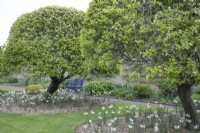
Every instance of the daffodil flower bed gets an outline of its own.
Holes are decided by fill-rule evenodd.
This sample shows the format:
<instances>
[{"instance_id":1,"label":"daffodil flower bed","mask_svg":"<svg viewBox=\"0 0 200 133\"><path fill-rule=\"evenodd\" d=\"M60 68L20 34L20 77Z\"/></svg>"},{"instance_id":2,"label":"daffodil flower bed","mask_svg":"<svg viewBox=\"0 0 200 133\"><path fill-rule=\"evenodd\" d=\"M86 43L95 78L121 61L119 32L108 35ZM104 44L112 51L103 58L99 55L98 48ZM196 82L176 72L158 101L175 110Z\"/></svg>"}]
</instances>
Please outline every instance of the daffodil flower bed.
<instances>
[{"instance_id":1,"label":"daffodil flower bed","mask_svg":"<svg viewBox=\"0 0 200 133\"><path fill-rule=\"evenodd\" d=\"M57 94L52 96L51 95L51 99L47 100L44 94L40 94L32 95L28 93L24 92L26 91L16 93L13 91L9 91L8 93L0 95L1 109L0 107L1 112L12 113L26 113L33 114L46 113L44 114L51 113L74 112L91 109L91 108L95 108L100 107L103 105L107 105L108 103L105 98L90 97L86 96L82 93L74 93L69 91L63 90L58 90Z\"/></svg>"},{"instance_id":2,"label":"daffodil flower bed","mask_svg":"<svg viewBox=\"0 0 200 133\"><path fill-rule=\"evenodd\" d=\"M134 105L127 106L123 107L113 108L113 105L111 105L107 108L103 107L101 111L97 112L92 111L84 113L85 117L87 117L88 121L89 122L83 125L81 125L78 129L77 127L76 133L93 133L93 132L97 133L101 132L102 133L157 133L155 132L162 133L196 133L196 129L199 128L200 125L194 125L192 130L191 131L187 130L184 128L186 120L187 121L192 121L187 118L189 118L188 114L184 114L184 112L181 107L175 106L177 107L171 108L161 104L159 104L156 106L152 107L148 102L146 106L146 107L141 108L141 107ZM200 101L196 101L196 107L198 108L197 112L200 120L200 112L199 108L200 106ZM96 114L97 119L93 121L93 119Z\"/></svg>"}]
</instances>

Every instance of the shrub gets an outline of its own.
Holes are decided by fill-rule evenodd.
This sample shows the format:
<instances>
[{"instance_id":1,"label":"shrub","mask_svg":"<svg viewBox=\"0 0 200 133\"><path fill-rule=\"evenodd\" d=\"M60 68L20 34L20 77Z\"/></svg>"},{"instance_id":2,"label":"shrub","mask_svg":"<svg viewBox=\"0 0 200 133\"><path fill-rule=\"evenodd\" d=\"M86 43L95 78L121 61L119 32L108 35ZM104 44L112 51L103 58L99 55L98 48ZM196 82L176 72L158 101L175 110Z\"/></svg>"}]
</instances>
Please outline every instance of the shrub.
<instances>
[{"instance_id":1,"label":"shrub","mask_svg":"<svg viewBox=\"0 0 200 133\"><path fill-rule=\"evenodd\" d=\"M133 96L137 98L150 98L150 97L153 93L153 92L150 86L148 85L138 84L136 84L132 86L133 92Z\"/></svg>"},{"instance_id":2,"label":"shrub","mask_svg":"<svg viewBox=\"0 0 200 133\"><path fill-rule=\"evenodd\" d=\"M198 94L193 94L192 97L193 101L194 100L200 101L200 95Z\"/></svg>"},{"instance_id":3,"label":"shrub","mask_svg":"<svg viewBox=\"0 0 200 133\"><path fill-rule=\"evenodd\" d=\"M127 95L131 94L131 98L132 96L132 91L129 89L116 89L112 90L110 95L113 96L122 98L126 98Z\"/></svg>"},{"instance_id":4,"label":"shrub","mask_svg":"<svg viewBox=\"0 0 200 133\"><path fill-rule=\"evenodd\" d=\"M107 92L107 93L114 89L113 84L112 82L104 81L91 81L87 82L84 86L84 90L86 94L87 93L90 95L102 95Z\"/></svg>"},{"instance_id":5,"label":"shrub","mask_svg":"<svg viewBox=\"0 0 200 133\"><path fill-rule=\"evenodd\" d=\"M119 89L115 89L110 92L110 96L114 96L118 97L120 92Z\"/></svg>"},{"instance_id":6,"label":"shrub","mask_svg":"<svg viewBox=\"0 0 200 133\"><path fill-rule=\"evenodd\" d=\"M175 84L171 82L169 81L171 80L161 80L158 85L159 91L160 96L162 97L171 99L175 98L178 94L177 93L177 89Z\"/></svg>"},{"instance_id":7,"label":"shrub","mask_svg":"<svg viewBox=\"0 0 200 133\"><path fill-rule=\"evenodd\" d=\"M130 93L125 96L126 100L132 100L133 99L133 95Z\"/></svg>"},{"instance_id":8,"label":"shrub","mask_svg":"<svg viewBox=\"0 0 200 133\"><path fill-rule=\"evenodd\" d=\"M40 85L28 85L25 90L28 94L36 94L40 93L44 90L42 86Z\"/></svg>"},{"instance_id":9,"label":"shrub","mask_svg":"<svg viewBox=\"0 0 200 133\"><path fill-rule=\"evenodd\" d=\"M18 84L21 86L27 86L33 84L38 84L42 86L43 88L47 88L49 86L50 82L49 80L45 78L38 75L32 74L34 75L27 75L25 76L21 79L20 79Z\"/></svg>"},{"instance_id":10,"label":"shrub","mask_svg":"<svg viewBox=\"0 0 200 133\"><path fill-rule=\"evenodd\" d=\"M194 93L200 95L200 88L196 88L198 89L195 89Z\"/></svg>"},{"instance_id":11,"label":"shrub","mask_svg":"<svg viewBox=\"0 0 200 133\"><path fill-rule=\"evenodd\" d=\"M28 76L28 85L34 84L38 84L41 80L41 76L33 74L33 76L32 74L29 78Z\"/></svg>"},{"instance_id":12,"label":"shrub","mask_svg":"<svg viewBox=\"0 0 200 133\"><path fill-rule=\"evenodd\" d=\"M27 86L28 85L29 77L27 76L25 76L21 79L19 79L19 83L17 83L21 86Z\"/></svg>"},{"instance_id":13,"label":"shrub","mask_svg":"<svg viewBox=\"0 0 200 133\"><path fill-rule=\"evenodd\" d=\"M2 76L0 79L0 83L18 83L18 79L14 77L10 76Z\"/></svg>"}]
</instances>

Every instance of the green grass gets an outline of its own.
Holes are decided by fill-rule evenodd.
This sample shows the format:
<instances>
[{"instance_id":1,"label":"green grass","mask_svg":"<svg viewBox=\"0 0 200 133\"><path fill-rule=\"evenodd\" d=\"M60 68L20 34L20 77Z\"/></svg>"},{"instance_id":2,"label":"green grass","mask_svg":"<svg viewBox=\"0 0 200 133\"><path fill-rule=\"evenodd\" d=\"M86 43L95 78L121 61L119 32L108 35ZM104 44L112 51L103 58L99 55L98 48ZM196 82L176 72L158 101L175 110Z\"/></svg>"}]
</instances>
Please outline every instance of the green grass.
<instances>
[{"instance_id":1,"label":"green grass","mask_svg":"<svg viewBox=\"0 0 200 133\"><path fill-rule=\"evenodd\" d=\"M0 133L74 133L75 128L81 124L87 122L87 117L83 115L85 114L83 113L87 111L83 111L79 112L60 113L56 114L33 114L35 115L27 114L14 114L4 113L0 113ZM129 104L120 103L116 103L118 104L115 104L113 109L117 109L119 106L123 106L124 107ZM101 111L101 107L100 109L96 109L94 110L96 113L97 114L97 112ZM95 120L96 115L93 117Z\"/></svg>"},{"instance_id":2,"label":"green grass","mask_svg":"<svg viewBox=\"0 0 200 133\"><path fill-rule=\"evenodd\" d=\"M86 118L84 118L83 113L84 112L79 112L78 113L74 113L54 114L49 114L43 115L45 114L36 115L18 114L14 114L0 113L0 133L73 133L76 126L77 125L81 124L81 123L86 121Z\"/></svg>"}]
</instances>

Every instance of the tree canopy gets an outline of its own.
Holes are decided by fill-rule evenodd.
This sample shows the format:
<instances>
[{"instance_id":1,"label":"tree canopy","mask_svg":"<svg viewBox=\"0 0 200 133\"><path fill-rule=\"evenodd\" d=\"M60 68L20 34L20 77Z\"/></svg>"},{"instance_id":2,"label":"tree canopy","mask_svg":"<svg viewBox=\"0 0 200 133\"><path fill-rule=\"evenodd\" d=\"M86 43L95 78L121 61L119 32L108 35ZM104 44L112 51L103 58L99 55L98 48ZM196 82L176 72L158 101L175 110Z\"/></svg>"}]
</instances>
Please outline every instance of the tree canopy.
<instances>
[{"instance_id":1,"label":"tree canopy","mask_svg":"<svg viewBox=\"0 0 200 133\"><path fill-rule=\"evenodd\" d=\"M145 72L148 79L154 78L154 77L159 75L169 80L174 83L176 83L181 101L186 114L189 114L193 125L198 125L197 117L194 105L190 97L191 93L190 88L196 83L200 83L200 44L199 46L200 38L200 20L199 22L200 14L200 2L193 0L180 0L176 1L169 0L165 1L161 0L156 1L152 0L146 1L129 0L125 1L117 1L113 0L103 1L93 0L86 14L86 18L83 25L83 30L81 33L81 38L86 42L81 42L82 52L88 62L92 62L92 58L97 58L97 63L91 66L107 68L97 64L104 61L106 65L109 62L114 64L109 66L108 70L112 70L113 66L120 64L120 61L127 62L133 62L145 68ZM102 61L100 57L107 53L111 53L111 62L108 58ZM187 123L187 128L191 127L191 123ZM92 71L94 67L87 67ZM95 56L91 56L92 53ZM116 70L112 72L117 72Z\"/></svg>"},{"instance_id":2,"label":"tree canopy","mask_svg":"<svg viewBox=\"0 0 200 133\"><path fill-rule=\"evenodd\" d=\"M93 0L90 4L90 6L85 16L83 24L84 25L81 32L81 40L82 54L84 58L85 56L87 66L89 72L100 74L105 73L111 74L118 74L121 69L120 68L122 61L131 62L135 61L135 59L139 60L140 56L139 52L145 48L139 48L137 45L140 35L138 32L143 23L147 23L147 21L152 21L149 14L151 13L153 17L156 12L162 9L161 3L157 2L152 2L150 1L145 3L135 2L130 0L122 1L109 0L107 1L97 1ZM143 12L143 7L150 8L154 3L154 8L150 11ZM144 15L145 19L140 16Z\"/></svg>"},{"instance_id":3,"label":"tree canopy","mask_svg":"<svg viewBox=\"0 0 200 133\"><path fill-rule=\"evenodd\" d=\"M0 65L1 63L0 68L0 74L2 73L2 69L3 63L2 65L3 55L3 48L4 47L0 46Z\"/></svg>"},{"instance_id":4,"label":"tree canopy","mask_svg":"<svg viewBox=\"0 0 200 133\"><path fill-rule=\"evenodd\" d=\"M12 70L18 69L19 70L23 69L48 76L58 84L59 83L72 76L80 74L82 70L82 57L81 57L79 40L81 27L84 13L73 8L60 7L56 6L48 6L39 9L32 12L21 15L13 24L10 31L6 46L5 55L6 59L5 60L7 66L11 66ZM57 90L57 86L54 86L55 90L49 92L52 93Z\"/></svg>"}]
</instances>

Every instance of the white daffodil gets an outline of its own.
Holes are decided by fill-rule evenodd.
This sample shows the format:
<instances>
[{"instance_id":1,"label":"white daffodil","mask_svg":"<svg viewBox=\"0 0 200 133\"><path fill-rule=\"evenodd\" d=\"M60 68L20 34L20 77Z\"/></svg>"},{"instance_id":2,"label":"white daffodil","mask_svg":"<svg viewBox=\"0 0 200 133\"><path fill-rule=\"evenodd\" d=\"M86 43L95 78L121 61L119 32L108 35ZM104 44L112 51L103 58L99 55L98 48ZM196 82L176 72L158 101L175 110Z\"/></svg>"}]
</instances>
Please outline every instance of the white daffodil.
<instances>
[{"instance_id":1,"label":"white daffodil","mask_svg":"<svg viewBox=\"0 0 200 133\"><path fill-rule=\"evenodd\" d=\"M154 132L157 132L159 128L158 129L158 125L159 124L155 123L154 128Z\"/></svg>"},{"instance_id":2,"label":"white daffodil","mask_svg":"<svg viewBox=\"0 0 200 133\"><path fill-rule=\"evenodd\" d=\"M200 126L196 125L194 127L195 130L199 128L198 127Z\"/></svg>"},{"instance_id":3,"label":"white daffodil","mask_svg":"<svg viewBox=\"0 0 200 133\"><path fill-rule=\"evenodd\" d=\"M85 112L84 115L88 115L88 112Z\"/></svg>"},{"instance_id":4,"label":"white daffodil","mask_svg":"<svg viewBox=\"0 0 200 133\"><path fill-rule=\"evenodd\" d=\"M128 125L128 128L132 129L134 127L132 125Z\"/></svg>"},{"instance_id":5,"label":"white daffodil","mask_svg":"<svg viewBox=\"0 0 200 133\"><path fill-rule=\"evenodd\" d=\"M97 117L101 120L102 120L102 117L100 116Z\"/></svg>"},{"instance_id":6,"label":"white daffodil","mask_svg":"<svg viewBox=\"0 0 200 133\"><path fill-rule=\"evenodd\" d=\"M145 124L142 124L141 123L140 128L145 128Z\"/></svg>"},{"instance_id":7,"label":"white daffodil","mask_svg":"<svg viewBox=\"0 0 200 133\"><path fill-rule=\"evenodd\" d=\"M175 125L174 127L176 130L180 129L180 126L179 125Z\"/></svg>"},{"instance_id":8,"label":"white daffodil","mask_svg":"<svg viewBox=\"0 0 200 133\"><path fill-rule=\"evenodd\" d=\"M147 104L147 108L151 108L149 101Z\"/></svg>"},{"instance_id":9,"label":"white daffodil","mask_svg":"<svg viewBox=\"0 0 200 133\"><path fill-rule=\"evenodd\" d=\"M111 127L111 131L116 131L116 128L115 127Z\"/></svg>"},{"instance_id":10,"label":"white daffodil","mask_svg":"<svg viewBox=\"0 0 200 133\"><path fill-rule=\"evenodd\" d=\"M92 112L90 113L94 115L96 113L94 111L90 111Z\"/></svg>"},{"instance_id":11,"label":"white daffodil","mask_svg":"<svg viewBox=\"0 0 200 133\"><path fill-rule=\"evenodd\" d=\"M114 107L113 106L112 103L109 107L110 109Z\"/></svg>"}]
</instances>

